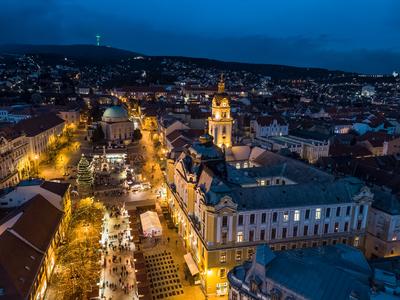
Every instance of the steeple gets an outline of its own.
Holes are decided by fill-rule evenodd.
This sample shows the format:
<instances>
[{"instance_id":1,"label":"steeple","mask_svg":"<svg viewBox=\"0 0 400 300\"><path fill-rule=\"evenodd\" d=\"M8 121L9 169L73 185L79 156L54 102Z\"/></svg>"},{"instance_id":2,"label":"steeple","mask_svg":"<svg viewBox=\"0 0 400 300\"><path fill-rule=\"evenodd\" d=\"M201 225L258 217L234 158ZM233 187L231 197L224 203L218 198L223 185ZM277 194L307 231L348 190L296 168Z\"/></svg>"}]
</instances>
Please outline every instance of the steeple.
<instances>
[{"instance_id":1,"label":"steeple","mask_svg":"<svg viewBox=\"0 0 400 300\"><path fill-rule=\"evenodd\" d=\"M218 87L218 93L224 93L225 89L224 77L223 73L221 73L220 82L219 80Z\"/></svg>"}]
</instances>

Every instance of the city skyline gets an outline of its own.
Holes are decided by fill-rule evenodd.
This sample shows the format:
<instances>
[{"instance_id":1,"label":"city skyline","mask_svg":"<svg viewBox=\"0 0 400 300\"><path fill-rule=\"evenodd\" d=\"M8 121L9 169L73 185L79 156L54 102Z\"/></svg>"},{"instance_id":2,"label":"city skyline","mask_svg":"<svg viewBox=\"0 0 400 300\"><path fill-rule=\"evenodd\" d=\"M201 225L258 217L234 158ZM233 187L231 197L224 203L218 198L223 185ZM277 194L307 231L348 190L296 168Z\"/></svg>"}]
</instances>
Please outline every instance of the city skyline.
<instances>
[{"instance_id":1,"label":"city skyline","mask_svg":"<svg viewBox=\"0 0 400 300\"><path fill-rule=\"evenodd\" d=\"M146 1L146 3L129 2L121 0L111 3L88 1L83 2L73 1L51 1L38 0L27 3L8 1L1 6L0 44L26 43L39 44L96 44L96 34L100 34L102 44L134 51L148 55L176 55L211 58L228 61L290 65L308 67L319 67L366 73L391 73L399 70L400 53L399 26L396 14L400 7L396 1L353 1L349 4L344 1L328 1L322 4L312 0L299 3L292 1L278 4L268 1L254 1L249 5L236 1L212 3L211 1L193 2L189 4L177 0L167 4L157 1Z\"/></svg>"}]
</instances>

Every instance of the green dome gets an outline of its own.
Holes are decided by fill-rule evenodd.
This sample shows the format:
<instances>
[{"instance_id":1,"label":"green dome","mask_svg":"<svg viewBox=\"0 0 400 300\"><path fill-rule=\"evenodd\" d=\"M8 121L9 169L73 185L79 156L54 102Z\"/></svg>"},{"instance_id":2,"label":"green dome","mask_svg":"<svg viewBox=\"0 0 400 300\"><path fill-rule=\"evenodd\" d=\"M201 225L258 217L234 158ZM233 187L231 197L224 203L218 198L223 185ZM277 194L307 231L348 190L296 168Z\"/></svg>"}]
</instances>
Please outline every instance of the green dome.
<instances>
[{"instance_id":1,"label":"green dome","mask_svg":"<svg viewBox=\"0 0 400 300\"><path fill-rule=\"evenodd\" d=\"M126 121L128 118L128 114L126 110L121 106L113 106L108 108L107 108L104 113L102 119L106 122L113 122Z\"/></svg>"}]
</instances>

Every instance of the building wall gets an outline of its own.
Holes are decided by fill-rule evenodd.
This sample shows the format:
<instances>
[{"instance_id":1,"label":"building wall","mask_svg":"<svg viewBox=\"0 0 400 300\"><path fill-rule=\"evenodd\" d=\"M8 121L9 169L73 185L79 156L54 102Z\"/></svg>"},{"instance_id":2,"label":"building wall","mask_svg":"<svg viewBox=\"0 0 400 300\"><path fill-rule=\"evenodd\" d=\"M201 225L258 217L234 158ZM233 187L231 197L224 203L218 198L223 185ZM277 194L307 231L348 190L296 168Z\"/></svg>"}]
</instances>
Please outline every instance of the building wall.
<instances>
[{"instance_id":1,"label":"building wall","mask_svg":"<svg viewBox=\"0 0 400 300\"><path fill-rule=\"evenodd\" d=\"M280 250L305 247L312 247L340 243L344 243L363 248L364 244L368 211L370 204L370 196L339 205L335 204L305 207L294 207L278 209L269 209L249 211L236 211L235 205L228 197L224 197L217 206L207 206L203 200L204 196L200 190L196 189L194 200L192 191L195 187L179 169L179 162L176 166L170 163L169 167L178 167L174 172L174 188L168 187L167 192L167 197L172 217L178 228L178 232L185 242L186 250L192 253L200 271L202 285L207 294L217 294L224 291L227 283L227 274L230 269L248 259L255 253L255 247L260 244L267 243L275 250ZM318 227L314 235L314 227L318 223ZM276 233L274 239L273 234L274 228ZM243 218L243 224L238 218ZM295 234L295 227L297 227L297 234ZM286 237L283 229L286 228ZM327 223L327 231L324 230Z\"/></svg>"},{"instance_id":2,"label":"building wall","mask_svg":"<svg viewBox=\"0 0 400 300\"><path fill-rule=\"evenodd\" d=\"M382 257L396 256L400 255L400 215L391 215L382 211L372 207L368 217L367 236L366 241L365 254L367 258Z\"/></svg>"}]
</instances>

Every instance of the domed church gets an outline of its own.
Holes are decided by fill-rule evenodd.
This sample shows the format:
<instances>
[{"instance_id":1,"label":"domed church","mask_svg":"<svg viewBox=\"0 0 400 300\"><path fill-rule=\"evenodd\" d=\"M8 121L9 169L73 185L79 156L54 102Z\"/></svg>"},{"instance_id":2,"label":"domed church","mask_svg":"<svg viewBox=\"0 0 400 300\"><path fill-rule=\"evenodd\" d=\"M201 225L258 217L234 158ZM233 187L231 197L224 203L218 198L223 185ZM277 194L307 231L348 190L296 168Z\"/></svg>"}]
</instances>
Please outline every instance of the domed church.
<instances>
[{"instance_id":1,"label":"domed church","mask_svg":"<svg viewBox=\"0 0 400 300\"><path fill-rule=\"evenodd\" d=\"M122 106L116 105L106 109L102 117L102 121L100 123L106 140L110 142L117 143L130 143L132 140L134 129L134 124L129 119L128 113Z\"/></svg>"}]
</instances>

